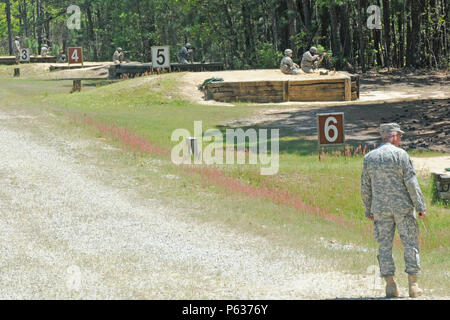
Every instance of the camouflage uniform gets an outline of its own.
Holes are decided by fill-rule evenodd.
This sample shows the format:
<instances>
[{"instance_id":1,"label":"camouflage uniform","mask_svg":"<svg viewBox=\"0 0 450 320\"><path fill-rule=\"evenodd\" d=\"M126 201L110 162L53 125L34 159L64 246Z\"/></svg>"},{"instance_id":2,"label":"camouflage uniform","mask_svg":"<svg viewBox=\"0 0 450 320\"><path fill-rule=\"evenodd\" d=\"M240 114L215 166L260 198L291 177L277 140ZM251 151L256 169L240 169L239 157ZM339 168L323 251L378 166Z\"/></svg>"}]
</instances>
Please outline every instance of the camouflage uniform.
<instances>
[{"instance_id":1,"label":"camouflage uniform","mask_svg":"<svg viewBox=\"0 0 450 320\"><path fill-rule=\"evenodd\" d=\"M192 61L193 57L193 49L190 48L190 46L184 46L180 51L178 54L179 62L183 64L188 64L189 61Z\"/></svg>"},{"instance_id":2,"label":"camouflage uniform","mask_svg":"<svg viewBox=\"0 0 450 320\"><path fill-rule=\"evenodd\" d=\"M16 37L14 45L14 51L16 59L16 63L19 63L20 59L21 51L21 47L19 39Z\"/></svg>"},{"instance_id":3,"label":"camouflage uniform","mask_svg":"<svg viewBox=\"0 0 450 320\"><path fill-rule=\"evenodd\" d=\"M315 55L313 56L310 51L308 51L303 54L301 62L301 67L304 72L308 73L312 73L314 69L318 68L318 61L320 57L319 55Z\"/></svg>"},{"instance_id":4,"label":"camouflage uniform","mask_svg":"<svg viewBox=\"0 0 450 320\"><path fill-rule=\"evenodd\" d=\"M413 165L406 151L388 143L384 143L374 150L365 155L361 181L361 196L365 211L365 217L374 217L374 236L379 245L378 259L380 266L380 273L383 278L395 275L395 267L392 253L393 241L396 225L404 248L405 272L411 275L420 274L420 266L418 240L418 223L415 215L414 208L419 212L425 212L426 204L418 183Z\"/></svg>"},{"instance_id":5,"label":"camouflage uniform","mask_svg":"<svg viewBox=\"0 0 450 320\"><path fill-rule=\"evenodd\" d=\"M289 56L286 56L282 58L280 65L280 69L282 73L287 74L291 74L295 75L300 73L300 71L298 68L298 67Z\"/></svg>"},{"instance_id":6,"label":"camouflage uniform","mask_svg":"<svg viewBox=\"0 0 450 320\"><path fill-rule=\"evenodd\" d=\"M124 58L124 52L121 50L116 50L113 55L113 61L115 64L119 64L123 62Z\"/></svg>"}]
</instances>

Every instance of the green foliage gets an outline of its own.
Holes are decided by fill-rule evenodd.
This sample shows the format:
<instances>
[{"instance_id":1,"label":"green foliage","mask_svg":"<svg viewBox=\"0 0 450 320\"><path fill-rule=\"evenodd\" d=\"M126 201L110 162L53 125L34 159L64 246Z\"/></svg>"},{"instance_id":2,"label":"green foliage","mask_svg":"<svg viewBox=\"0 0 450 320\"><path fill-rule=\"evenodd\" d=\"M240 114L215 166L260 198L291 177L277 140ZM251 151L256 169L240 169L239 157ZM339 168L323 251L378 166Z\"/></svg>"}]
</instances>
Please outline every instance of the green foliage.
<instances>
[{"instance_id":1,"label":"green foliage","mask_svg":"<svg viewBox=\"0 0 450 320\"><path fill-rule=\"evenodd\" d=\"M280 60L282 59L283 55L283 54L273 48L273 45L270 43L262 43L257 51L257 56L258 66L261 68L278 68L279 66Z\"/></svg>"},{"instance_id":2,"label":"green foliage","mask_svg":"<svg viewBox=\"0 0 450 320\"><path fill-rule=\"evenodd\" d=\"M142 0L104 0L82 1L78 3L82 13L80 30L69 30L65 24L69 16L65 10L74 2L67 0L40 0L43 16L37 17L36 0L10 0L12 34L30 38L32 42L30 47L35 55L38 51L37 33L41 32L42 37L49 36L53 44L60 47L82 46L87 60L110 60L115 47L120 46L129 51L128 58L148 62L151 58L151 46L169 45L171 49L171 60L177 62L177 52L187 40L196 46L195 61L223 61L227 68L242 69L268 67L277 67L279 56L277 52L293 45L294 54L299 55L314 43L321 50L333 44L335 58L326 63L339 67L349 62L353 65L357 57L368 68L379 67L380 55L386 55L386 31L379 35L379 42L383 47L381 51L375 50L375 33L367 29L365 22L367 14L359 1L329 0L305 1L292 1L298 5L294 11L285 1L267 0L226 0ZM444 0L436 0L437 8L432 7L435 2L427 2L428 8L419 12L415 8L400 1L391 2L389 19L393 26L390 37L391 56L398 60L393 62L399 66L415 64L411 59L420 61L421 66L448 68L449 60L450 42L445 41L448 28L444 23L445 19ZM5 2L0 1L0 51L8 52L8 27L6 21ZM400 53L400 35L404 35L403 48ZM419 25L412 17L422 17ZM403 22L397 21L403 13L405 18ZM361 43L365 49L360 52ZM340 39L332 39L336 34ZM335 16L332 24L332 11Z\"/></svg>"}]
</instances>

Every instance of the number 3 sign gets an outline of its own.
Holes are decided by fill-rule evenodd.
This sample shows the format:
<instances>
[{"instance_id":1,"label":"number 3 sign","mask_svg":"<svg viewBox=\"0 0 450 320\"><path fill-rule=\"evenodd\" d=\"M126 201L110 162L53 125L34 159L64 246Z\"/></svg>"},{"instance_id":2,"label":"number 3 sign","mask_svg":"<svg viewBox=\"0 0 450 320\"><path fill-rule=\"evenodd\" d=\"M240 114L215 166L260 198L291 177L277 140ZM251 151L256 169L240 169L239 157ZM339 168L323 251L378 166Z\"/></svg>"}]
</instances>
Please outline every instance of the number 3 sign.
<instances>
[{"instance_id":1,"label":"number 3 sign","mask_svg":"<svg viewBox=\"0 0 450 320\"><path fill-rule=\"evenodd\" d=\"M21 48L20 58L20 62L30 62L30 50L26 48L22 49Z\"/></svg>"},{"instance_id":2,"label":"number 3 sign","mask_svg":"<svg viewBox=\"0 0 450 320\"><path fill-rule=\"evenodd\" d=\"M169 68L170 66L170 55L169 46L155 46L151 48L152 56L152 64L153 68Z\"/></svg>"},{"instance_id":3,"label":"number 3 sign","mask_svg":"<svg viewBox=\"0 0 450 320\"><path fill-rule=\"evenodd\" d=\"M68 48L68 63L70 64L74 64L79 63L83 64L83 59L82 48L80 47L70 47L72 48Z\"/></svg>"},{"instance_id":4,"label":"number 3 sign","mask_svg":"<svg viewBox=\"0 0 450 320\"><path fill-rule=\"evenodd\" d=\"M345 141L344 118L344 113L328 113L326 114L317 114L318 132L319 158L320 158L320 147L323 146L330 145L334 146L339 145L344 145L345 149Z\"/></svg>"}]
</instances>

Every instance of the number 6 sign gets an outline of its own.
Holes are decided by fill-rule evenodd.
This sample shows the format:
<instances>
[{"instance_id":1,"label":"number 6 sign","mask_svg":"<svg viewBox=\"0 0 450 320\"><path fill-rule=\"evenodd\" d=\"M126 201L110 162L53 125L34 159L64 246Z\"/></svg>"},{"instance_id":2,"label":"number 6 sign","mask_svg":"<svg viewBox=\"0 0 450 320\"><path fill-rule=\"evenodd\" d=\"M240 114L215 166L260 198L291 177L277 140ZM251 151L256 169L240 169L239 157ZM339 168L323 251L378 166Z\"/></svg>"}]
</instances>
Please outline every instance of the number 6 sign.
<instances>
[{"instance_id":1,"label":"number 6 sign","mask_svg":"<svg viewBox=\"0 0 450 320\"><path fill-rule=\"evenodd\" d=\"M80 47L70 47L72 48L68 48L68 61L69 65L72 64L77 63L81 63L83 66L83 59L82 48Z\"/></svg>"},{"instance_id":2,"label":"number 6 sign","mask_svg":"<svg viewBox=\"0 0 450 320\"><path fill-rule=\"evenodd\" d=\"M319 160L320 158L320 147L329 145L336 146L343 145L345 150L345 141L344 118L344 113L327 113L325 114L317 114L318 132Z\"/></svg>"},{"instance_id":3,"label":"number 6 sign","mask_svg":"<svg viewBox=\"0 0 450 320\"><path fill-rule=\"evenodd\" d=\"M169 46L155 46L151 48L152 56L152 64L153 68L169 68L170 66L170 51Z\"/></svg>"}]
</instances>

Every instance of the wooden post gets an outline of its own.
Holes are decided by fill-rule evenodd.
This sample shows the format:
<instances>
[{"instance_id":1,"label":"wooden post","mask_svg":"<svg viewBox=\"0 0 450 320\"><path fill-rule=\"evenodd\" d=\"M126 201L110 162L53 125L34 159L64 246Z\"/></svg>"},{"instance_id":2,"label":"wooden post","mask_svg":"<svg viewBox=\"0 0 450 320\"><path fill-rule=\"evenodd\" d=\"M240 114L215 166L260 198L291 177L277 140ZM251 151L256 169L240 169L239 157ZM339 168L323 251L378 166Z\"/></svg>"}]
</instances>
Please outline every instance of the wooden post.
<instances>
[{"instance_id":1,"label":"wooden post","mask_svg":"<svg viewBox=\"0 0 450 320\"><path fill-rule=\"evenodd\" d=\"M283 101L285 102L289 102L290 98L289 100L289 80L284 82L283 83Z\"/></svg>"},{"instance_id":2,"label":"wooden post","mask_svg":"<svg viewBox=\"0 0 450 320\"><path fill-rule=\"evenodd\" d=\"M80 92L81 90L81 80L73 80L73 85L72 92L76 92L76 91Z\"/></svg>"},{"instance_id":3,"label":"wooden post","mask_svg":"<svg viewBox=\"0 0 450 320\"><path fill-rule=\"evenodd\" d=\"M14 68L14 77L20 77L20 68Z\"/></svg>"},{"instance_id":4,"label":"wooden post","mask_svg":"<svg viewBox=\"0 0 450 320\"><path fill-rule=\"evenodd\" d=\"M352 78L348 77L344 80L345 97L345 101L351 101L351 79Z\"/></svg>"}]
</instances>

